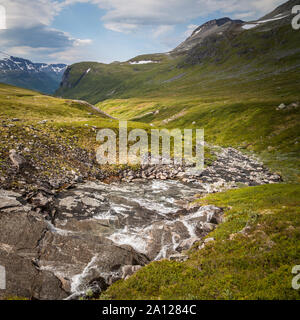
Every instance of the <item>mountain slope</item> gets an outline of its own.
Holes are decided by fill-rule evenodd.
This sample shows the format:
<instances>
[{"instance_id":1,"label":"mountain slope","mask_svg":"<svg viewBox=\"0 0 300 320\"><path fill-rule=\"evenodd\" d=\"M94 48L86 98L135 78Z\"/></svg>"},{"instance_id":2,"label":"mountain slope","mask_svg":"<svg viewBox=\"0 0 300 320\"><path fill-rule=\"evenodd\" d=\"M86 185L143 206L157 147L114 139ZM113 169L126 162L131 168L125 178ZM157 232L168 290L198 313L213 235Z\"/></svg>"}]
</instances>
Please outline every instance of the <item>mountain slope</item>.
<instances>
[{"instance_id":1,"label":"mountain slope","mask_svg":"<svg viewBox=\"0 0 300 320\"><path fill-rule=\"evenodd\" d=\"M143 55L122 63L104 64L89 62L78 63L68 67L57 95L65 97L84 99L92 103L114 98L158 97L171 95L192 96L196 96L203 93L202 87L218 87L218 79L231 79L235 82L239 80L241 76L249 83L256 79L266 79L265 85L275 75L280 77L286 70L297 73L300 65L300 41L299 34L291 28L291 9L296 1L290 1L266 17L254 22L233 21L228 18L213 20L197 28L192 35L175 49L169 53L153 55ZM278 17L274 20L274 15Z\"/></svg>"},{"instance_id":2,"label":"mountain slope","mask_svg":"<svg viewBox=\"0 0 300 320\"><path fill-rule=\"evenodd\" d=\"M205 39L214 35L221 36L225 31L230 30L237 28L243 24L243 21L239 20L232 20L227 17L220 19L212 20L200 26L193 31L192 35L188 38L176 48L171 52L174 54L182 54L193 48L194 46L202 43Z\"/></svg>"},{"instance_id":3,"label":"mountain slope","mask_svg":"<svg viewBox=\"0 0 300 320\"><path fill-rule=\"evenodd\" d=\"M90 62L78 63L67 68L61 87L56 94L63 96L86 100L95 104L103 110L120 119L127 119L172 128L201 127L205 129L205 135L208 142L225 146L234 146L259 153L267 161L269 166L281 172L286 179L299 180L299 131L298 124L300 120L299 109L300 95L299 91L300 81L300 41L299 32L291 28L291 9L296 1L289 1L268 15L256 21L240 23L225 19L225 23L219 23L221 28L226 28L221 32L203 33L199 43L195 42L184 54L175 50L167 54L147 55L140 56L123 63L114 63L109 65ZM283 102L288 107L282 110L276 110ZM215 31L217 23L214 19L212 24ZM195 29L194 34L202 28Z\"/></svg>"},{"instance_id":4,"label":"mountain slope","mask_svg":"<svg viewBox=\"0 0 300 320\"><path fill-rule=\"evenodd\" d=\"M67 66L64 64L54 64L34 63L28 60L21 58L16 57L8 56L2 53L0 56L2 58L0 61L0 82L4 83L19 86L28 89L36 90L45 93L51 94L55 92L59 86L64 72Z\"/></svg>"}]
</instances>

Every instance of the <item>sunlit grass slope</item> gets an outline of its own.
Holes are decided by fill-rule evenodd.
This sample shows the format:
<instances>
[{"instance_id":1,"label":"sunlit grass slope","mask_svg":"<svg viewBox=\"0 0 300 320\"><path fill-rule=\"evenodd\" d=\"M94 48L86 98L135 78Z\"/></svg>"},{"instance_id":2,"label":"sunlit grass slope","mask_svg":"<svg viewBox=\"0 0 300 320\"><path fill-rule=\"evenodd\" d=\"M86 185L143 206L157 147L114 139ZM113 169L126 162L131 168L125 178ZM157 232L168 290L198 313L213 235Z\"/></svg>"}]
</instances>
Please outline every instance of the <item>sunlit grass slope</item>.
<instances>
[{"instance_id":1,"label":"sunlit grass slope","mask_svg":"<svg viewBox=\"0 0 300 320\"><path fill-rule=\"evenodd\" d=\"M300 292L292 288L292 268L300 263L300 206L300 185L292 185L280 184L246 188L208 196L200 201L201 204L212 204L226 208L226 220L208 237L214 237L215 241L211 242L203 249L199 250L196 246L188 252L189 260L183 263L173 262L165 260L152 263L127 280L117 282L102 295L101 299L115 299L119 300L128 299L181 299L185 300L202 299L300 299ZM241 232L247 226L245 232Z\"/></svg>"}]
</instances>

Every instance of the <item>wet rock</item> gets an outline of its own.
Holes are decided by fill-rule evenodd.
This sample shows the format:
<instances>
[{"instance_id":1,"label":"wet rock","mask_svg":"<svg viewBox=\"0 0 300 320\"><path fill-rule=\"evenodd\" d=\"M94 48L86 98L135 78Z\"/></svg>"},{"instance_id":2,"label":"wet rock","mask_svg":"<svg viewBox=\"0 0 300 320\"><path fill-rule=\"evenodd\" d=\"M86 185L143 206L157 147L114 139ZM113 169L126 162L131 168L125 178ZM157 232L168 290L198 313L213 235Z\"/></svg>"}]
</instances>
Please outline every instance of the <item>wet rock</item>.
<instances>
[{"instance_id":1,"label":"wet rock","mask_svg":"<svg viewBox=\"0 0 300 320\"><path fill-rule=\"evenodd\" d=\"M38 299L64 299L67 295L61 288L61 283L53 274L39 270L37 264L40 254L40 243L42 239L47 231L47 226L41 217L32 212L22 212L21 210L16 212L1 212L0 217L0 259L1 263L5 268L7 281L6 286L6 290L0 290L0 297L15 296Z\"/></svg>"},{"instance_id":2,"label":"wet rock","mask_svg":"<svg viewBox=\"0 0 300 320\"><path fill-rule=\"evenodd\" d=\"M45 236L41 245L41 255L39 261L39 265L41 269L50 271L55 275L59 275L71 280L71 293L79 292L83 293L90 288L90 284L101 278L105 280L106 285L110 285L113 282L121 278L122 270L122 266L127 265L144 265L149 263L149 259L145 256L136 252L130 247L123 247L117 246L111 241L103 237L98 237L87 234L77 233L67 233L62 230L53 229L52 232L48 232Z\"/></svg>"},{"instance_id":3,"label":"wet rock","mask_svg":"<svg viewBox=\"0 0 300 320\"><path fill-rule=\"evenodd\" d=\"M187 250L210 233L223 219L223 210L214 206L194 207L190 209L187 204L194 200L194 195L215 192L237 187L237 183L248 185L256 185L264 183L275 183L280 181L280 177L271 173L255 159L246 156L231 147L218 152L216 161L202 172L191 176L186 174L189 167L185 164L180 165L156 166L146 165L137 171L127 170L119 173L122 179L135 182L121 184L116 180L110 180L109 184L90 182L78 185L73 185L80 173L65 170L59 179L54 178L48 184L37 178L37 191L26 195L29 205L24 206L24 199L18 194L0 190L0 229L7 231L0 235L0 258L8 265L17 262L14 266L9 267L9 274L15 274L21 288L9 281L10 293L40 299L60 299L69 295L74 298L86 294L87 290L91 290L92 294L97 294L119 279L127 277L137 269L153 260L170 259L177 261L185 261L189 257L177 253ZM56 195L48 189L63 187L64 191ZM51 223L44 220L44 211L52 215ZM92 156L88 154L82 159L92 168L92 162L86 158ZM206 239L200 247L201 248L214 239ZM41 209L32 212L31 207ZM17 178L21 185L23 178ZM82 177L86 178L87 174L83 172ZM15 232L15 227L22 231ZM170 181L174 177L178 181Z\"/></svg>"}]
</instances>

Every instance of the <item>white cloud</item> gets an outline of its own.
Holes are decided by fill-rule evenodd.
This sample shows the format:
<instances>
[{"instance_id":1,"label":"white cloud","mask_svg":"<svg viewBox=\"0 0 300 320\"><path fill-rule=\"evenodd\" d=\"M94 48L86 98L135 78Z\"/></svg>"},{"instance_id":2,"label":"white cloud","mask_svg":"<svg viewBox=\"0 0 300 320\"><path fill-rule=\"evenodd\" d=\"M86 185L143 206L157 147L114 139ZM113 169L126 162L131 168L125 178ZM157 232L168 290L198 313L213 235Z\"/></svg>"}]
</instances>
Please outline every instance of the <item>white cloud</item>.
<instances>
[{"instance_id":1,"label":"white cloud","mask_svg":"<svg viewBox=\"0 0 300 320\"><path fill-rule=\"evenodd\" d=\"M152 34L154 38L158 38L162 36L165 36L171 32L175 30L174 29L175 27L171 25L163 25L156 27L153 32L153 34Z\"/></svg>"},{"instance_id":2,"label":"white cloud","mask_svg":"<svg viewBox=\"0 0 300 320\"><path fill-rule=\"evenodd\" d=\"M86 3L88 2L99 6L99 8L106 10L106 14L101 18L106 28L114 31L127 33L144 26L161 26L174 25L183 23L187 23L191 20L200 17L204 17L215 12L222 11L233 17L256 18L267 13L278 5L285 2L285 0L183 0L125 0L65 0L63 6L67 6L77 2Z\"/></svg>"},{"instance_id":3,"label":"white cloud","mask_svg":"<svg viewBox=\"0 0 300 320\"><path fill-rule=\"evenodd\" d=\"M83 46L92 44L93 41L90 39L74 39L74 45L77 46Z\"/></svg>"},{"instance_id":4,"label":"white cloud","mask_svg":"<svg viewBox=\"0 0 300 320\"><path fill-rule=\"evenodd\" d=\"M234 14L233 17L233 18L237 19L246 20L254 16L256 14L252 11L248 12L239 12Z\"/></svg>"},{"instance_id":5,"label":"white cloud","mask_svg":"<svg viewBox=\"0 0 300 320\"><path fill-rule=\"evenodd\" d=\"M43 55L47 57L53 55L63 52L68 52L74 48L86 46L91 44L93 40L87 39L75 39L69 34L63 31L51 28L51 24L54 18L63 8L62 3L55 0L37 0L33 1L23 0L0 0L0 5L6 9L6 14L7 30L0 30L0 45L2 49L13 55L31 58L37 57Z\"/></svg>"},{"instance_id":6,"label":"white cloud","mask_svg":"<svg viewBox=\"0 0 300 320\"><path fill-rule=\"evenodd\" d=\"M23 0L0 0L0 5L3 5L6 9L7 24L7 28L13 28L17 27L28 28L32 27L36 25L50 25L54 17L59 13L60 9L59 2L51 0L37 0L33 1Z\"/></svg>"},{"instance_id":7,"label":"white cloud","mask_svg":"<svg viewBox=\"0 0 300 320\"><path fill-rule=\"evenodd\" d=\"M102 9L103 16L98 18L102 20L104 28L122 33L127 33L139 31L151 40L160 42L169 48L183 38L188 36L198 26L191 24L192 20L201 17L213 16L215 12L222 12L230 17L248 20L252 20L261 16L272 10L278 5L285 2L285 0L33 0L0 0L0 5L5 6L7 13L7 30L0 30L0 46L10 52L26 56L37 56L43 52L46 58L51 57L65 61L74 61L86 56L86 47L92 44L92 39L77 39L62 31L51 28L53 20L65 8L75 3L87 3L95 5ZM188 25L186 33L181 35L175 34L175 28L177 24Z\"/></svg>"}]
</instances>

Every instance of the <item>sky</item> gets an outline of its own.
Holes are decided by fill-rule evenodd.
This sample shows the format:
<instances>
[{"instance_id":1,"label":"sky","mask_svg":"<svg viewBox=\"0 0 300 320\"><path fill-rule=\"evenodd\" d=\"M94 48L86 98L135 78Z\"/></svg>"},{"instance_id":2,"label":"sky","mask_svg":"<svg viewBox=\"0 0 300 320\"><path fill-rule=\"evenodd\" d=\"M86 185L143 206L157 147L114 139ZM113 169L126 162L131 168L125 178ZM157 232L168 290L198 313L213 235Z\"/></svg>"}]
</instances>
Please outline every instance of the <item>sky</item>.
<instances>
[{"instance_id":1,"label":"sky","mask_svg":"<svg viewBox=\"0 0 300 320\"><path fill-rule=\"evenodd\" d=\"M287 0L0 0L0 50L12 55L29 59L34 62L57 63L63 63L70 64L82 61L94 61L108 63L115 61L126 61L138 55L149 53L167 52L173 49L189 36L196 27L212 19L226 17L248 21L254 20L263 16Z\"/></svg>"}]
</instances>

